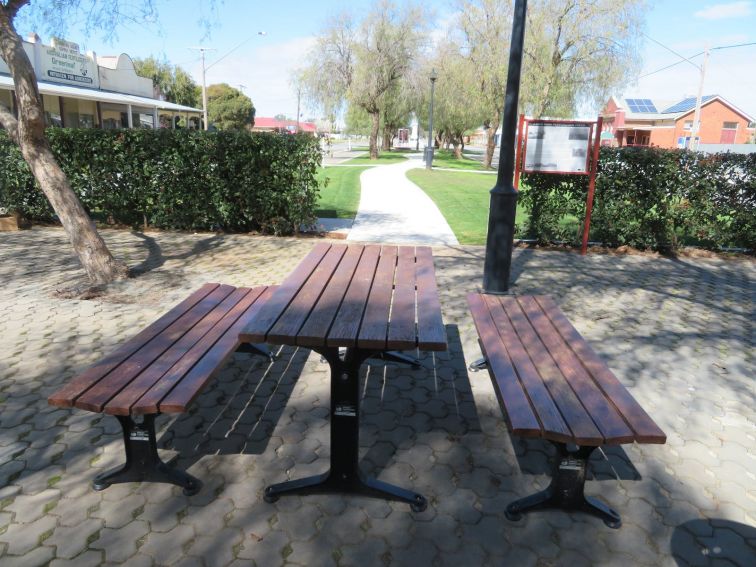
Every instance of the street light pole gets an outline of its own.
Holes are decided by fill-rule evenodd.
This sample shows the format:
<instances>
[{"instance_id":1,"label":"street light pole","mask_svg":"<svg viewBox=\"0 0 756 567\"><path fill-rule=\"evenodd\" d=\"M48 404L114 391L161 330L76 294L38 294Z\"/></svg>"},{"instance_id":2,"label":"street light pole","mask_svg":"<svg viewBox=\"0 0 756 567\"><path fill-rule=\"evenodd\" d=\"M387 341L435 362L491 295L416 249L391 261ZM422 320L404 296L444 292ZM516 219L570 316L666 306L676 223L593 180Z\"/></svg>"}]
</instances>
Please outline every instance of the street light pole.
<instances>
[{"instance_id":1,"label":"street light pole","mask_svg":"<svg viewBox=\"0 0 756 567\"><path fill-rule=\"evenodd\" d=\"M209 125L208 122L208 109L206 79L205 52L211 50L210 48L200 47L191 47L188 49L199 50L201 54L202 76L202 89L203 111L204 130L208 130Z\"/></svg>"},{"instance_id":2,"label":"street light pole","mask_svg":"<svg viewBox=\"0 0 756 567\"><path fill-rule=\"evenodd\" d=\"M491 190L489 218L483 281L484 293L501 294L508 292L513 244L517 199L518 195L513 183L519 93L527 7L527 0L516 0L515 2L504 110L497 180L496 184Z\"/></svg>"},{"instance_id":3,"label":"street light pole","mask_svg":"<svg viewBox=\"0 0 756 567\"><path fill-rule=\"evenodd\" d=\"M706 46L704 53L703 65L700 68L700 78L692 127L691 128L691 140L689 146L690 149L697 150L698 146L698 142L697 140L700 130L702 96L708 60L709 54L708 46Z\"/></svg>"},{"instance_id":4,"label":"street light pole","mask_svg":"<svg viewBox=\"0 0 756 567\"><path fill-rule=\"evenodd\" d=\"M433 127L433 113L434 91L435 82L439 76L433 68L429 77L431 82L431 92L429 112L429 116L428 145L426 146L425 155L426 169L431 169L433 160L434 150L434 146L432 137Z\"/></svg>"}]
</instances>

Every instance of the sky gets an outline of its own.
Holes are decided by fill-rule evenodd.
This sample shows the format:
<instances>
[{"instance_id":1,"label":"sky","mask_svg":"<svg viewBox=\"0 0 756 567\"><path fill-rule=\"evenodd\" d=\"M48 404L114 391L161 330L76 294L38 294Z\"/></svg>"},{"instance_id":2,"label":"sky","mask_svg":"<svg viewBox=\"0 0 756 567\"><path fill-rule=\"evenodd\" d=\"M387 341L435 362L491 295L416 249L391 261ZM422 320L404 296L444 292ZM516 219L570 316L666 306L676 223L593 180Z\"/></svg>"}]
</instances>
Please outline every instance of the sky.
<instances>
[{"instance_id":1,"label":"sky","mask_svg":"<svg viewBox=\"0 0 756 567\"><path fill-rule=\"evenodd\" d=\"M258 116L286 115L296 117L297 95L290 81L294 71L302 65L316 35L331 17L346 9L358 15L374 4L373 0L215 0L155 0L159 17L155 23L127 23L118 28L116 38L106 42L95 33L88 37L81 26L72 21L65 38L101 55L126 53L135 58L154 56L180 66L201 82L201 66L199 52L189 47L204 46L213 50L206 52L207 84L225 82L241 90L253 100ZM615 95L636 98L663 98L677 100L697 94L704 56L691 57L711 47L704 83L704 94L718 94L752 116L756 116L756 45L724 49L715 48L746 43L756 43L756 0L731 1L701 0L649 0L642 55L643 67L637 80L618 89ZM422 5L434 11L437 32L452 12L453 0L425 0ZM596 116L598 107L581 109L582 117ZM301 112L307 117L316 115L302 103ZM669 50L691 59L696 66L684 61ZM21 26L18 31L24 35L33 30ZM212 23L209 34L203 21ZM653 71L680 62L664 71ZM49 43L49 37L43 37L43 43Z\"/></svg>"}]
</instances>

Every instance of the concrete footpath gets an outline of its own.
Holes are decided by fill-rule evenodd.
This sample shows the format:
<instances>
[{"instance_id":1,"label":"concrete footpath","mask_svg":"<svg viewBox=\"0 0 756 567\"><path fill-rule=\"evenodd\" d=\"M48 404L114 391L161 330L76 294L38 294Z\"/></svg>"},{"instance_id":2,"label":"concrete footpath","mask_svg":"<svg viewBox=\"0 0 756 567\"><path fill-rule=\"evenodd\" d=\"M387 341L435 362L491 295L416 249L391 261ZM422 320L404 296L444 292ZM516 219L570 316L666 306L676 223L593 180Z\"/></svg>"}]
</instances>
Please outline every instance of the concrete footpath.
<instances>
[{"instance_id":1,"label":"concrete footpath","mask_svg":"<svg viewBox=\"0 0 756 567\"><path fill-rule=\"evenodd\" d=\"M406 162L370 168L361 174L361 198L357 216L347 238L352 241L406 244L444 245L457 245L458 241L442 214L432 200L416 185L407 179L406 172L411 169L423 166L419 155L410 157Z\"/></svg>"}]
</instances>

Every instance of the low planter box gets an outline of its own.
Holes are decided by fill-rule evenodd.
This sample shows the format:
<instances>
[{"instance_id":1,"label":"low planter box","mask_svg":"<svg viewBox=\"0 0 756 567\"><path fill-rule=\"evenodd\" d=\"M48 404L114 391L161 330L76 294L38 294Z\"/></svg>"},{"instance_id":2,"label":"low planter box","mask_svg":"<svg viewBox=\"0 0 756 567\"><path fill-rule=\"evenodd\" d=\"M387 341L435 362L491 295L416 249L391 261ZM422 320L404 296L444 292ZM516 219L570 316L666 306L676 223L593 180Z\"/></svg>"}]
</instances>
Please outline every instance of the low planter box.
<instances>
[{"instance_id":1,"label":"low planter box","mask_svg":"<svg viewBox=\"0 0 756 567\"><path fill-rule=\"evenodd\" d=\"M15 212L10 214L0 215L0 232L13 231L18 231L18 230L31 228L31 223L19 213Z\"/></svg>"}]
</instances>

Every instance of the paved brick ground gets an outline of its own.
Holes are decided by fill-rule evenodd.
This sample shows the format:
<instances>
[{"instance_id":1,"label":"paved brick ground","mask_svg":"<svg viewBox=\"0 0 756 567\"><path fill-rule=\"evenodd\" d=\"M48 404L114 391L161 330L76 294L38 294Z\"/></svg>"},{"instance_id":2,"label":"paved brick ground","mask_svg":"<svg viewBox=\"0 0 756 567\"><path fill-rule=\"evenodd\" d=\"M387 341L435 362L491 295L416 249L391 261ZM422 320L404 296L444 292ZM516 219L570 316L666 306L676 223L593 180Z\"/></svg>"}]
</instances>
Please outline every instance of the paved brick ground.
<instances>
[{"instance_id":1,"label":"paved brick ground","mask_svg":"<svg viewBox=\"0 0 756 567\"><path fill-rule=\"evenodd\" d=\"M315 241L201 234L103 232L113 252L144 272L141 277L112 286L104 296L85 301L55 298L54 292L82 280L60 229L39 229L0 236L0 563L4 565L237 565L412 565L756 565L756 448L754 376L754 262L713 260L671 260L640 257L581 256L560 252L516 250L513 267L518 293L550 293L670 437L667 445L608 449L591 462L595 479L587 487L623 514L624 527L612 531L596 519L559 512L537 513L515 524L504 519L503 508L511 500L546 486L551 452L546 444L512 439L507 432L486 373L468 373L465 366L480 355L464 297L480 283L483 253L480 247L435 248L436 263L451 351L423 357L422 371L374 362L365 371L361 445L363 470L380 478L419 490L430 499L428 510L415 515L406 505L339 495L283 498L273 505L260 497L267 483L325 470L329 455L327 367L306 351L286 348L272 366L248 355L237 355L186 416L160 419L160 447L206 484L200 494L186 498L178 488L162 485L117 485L98 493L89 488L92 476L122 460L117 421L107 416L48 407L45 398L69 378L207 280L246 285L280 282Z\"/></svg>"}]
</instances>

